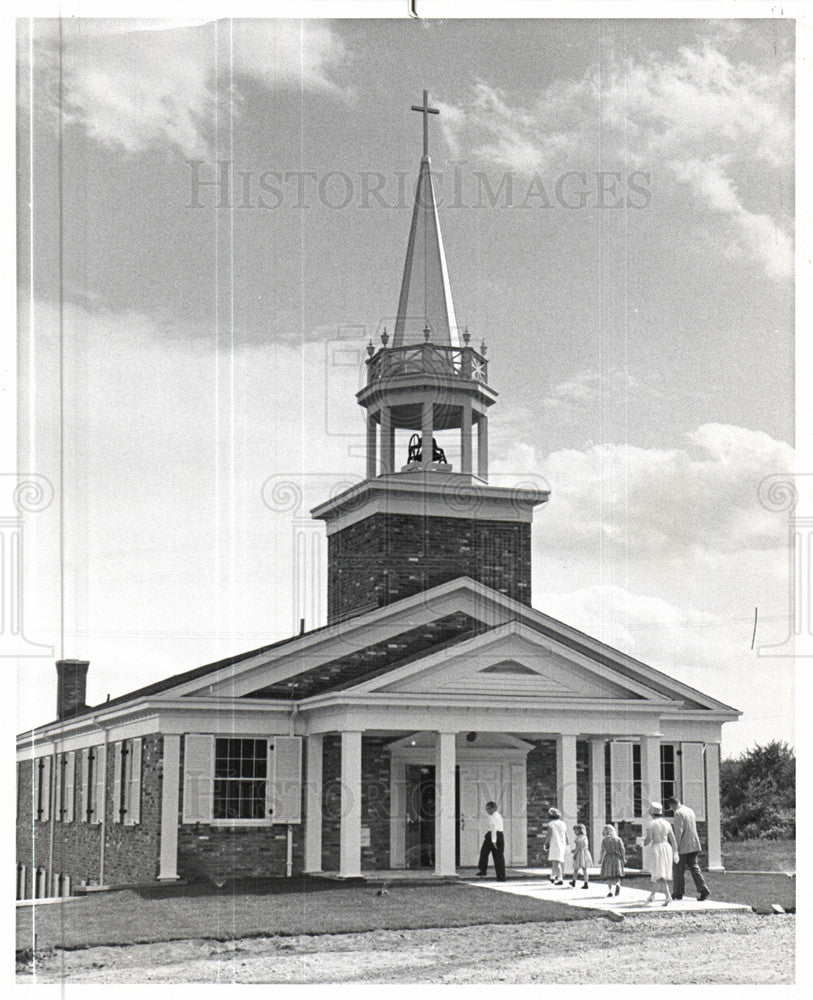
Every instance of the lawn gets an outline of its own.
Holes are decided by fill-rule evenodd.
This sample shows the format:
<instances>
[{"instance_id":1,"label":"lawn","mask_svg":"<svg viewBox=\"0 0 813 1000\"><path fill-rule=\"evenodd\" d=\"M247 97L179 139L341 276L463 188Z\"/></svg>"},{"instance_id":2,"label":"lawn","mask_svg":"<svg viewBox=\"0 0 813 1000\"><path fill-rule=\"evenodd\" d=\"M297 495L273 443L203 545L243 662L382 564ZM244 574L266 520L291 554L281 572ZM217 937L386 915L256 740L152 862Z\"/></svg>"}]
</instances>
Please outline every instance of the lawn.
<instances>
[{"instance_id":1,"label":"lawn","mask_svg":"<svg viewBox=\"0 0 813 1000\"><path fill-rule=\"evenodd\" d=\"M748 840L746 841L724 841L722 847L723 862L726 869L733 871L767 871L796 872L795 840Z\"/></svg>"},{"instance_id":2,"label":"lawn","mask_svg":"<svg viewBox=\"0 0 813 1000\"><path fill-rule=\"evenodd\" d=\"M17 908L17 947L20 951L33 948L35 932L37 951L54 947L65 949L187 939L231 940L261 935L330 934L388 929L458 927L489 923L501 924L580 920L594 917L593 911L501 893L490 893L487 902L479 889L462 885L392 886L387 895L377 896L375 886L342 884L311 879L266 881L219 890L205 886L165 887L95 894L58 904Z\"/></svg>"},{"instance_id":3,"label":"lawn","mask_svg":"<svg viewBox=\"0 0 813 1000\"><path fill-rule=\"evenodd\" d=\"M796 905L795 890L796 878L783 875L771 875L723 874L704 872L703 874L713 899L726 902L741 903L751 906L758 913L771 913L772 904L779 904L786 912L795 912ZM650 889L650 882L648 876L626 878L624 884L635 888ZM687 897L694 897L696 893L691 877L687 873L685 893Z\"/></svg>"}]
</instances>

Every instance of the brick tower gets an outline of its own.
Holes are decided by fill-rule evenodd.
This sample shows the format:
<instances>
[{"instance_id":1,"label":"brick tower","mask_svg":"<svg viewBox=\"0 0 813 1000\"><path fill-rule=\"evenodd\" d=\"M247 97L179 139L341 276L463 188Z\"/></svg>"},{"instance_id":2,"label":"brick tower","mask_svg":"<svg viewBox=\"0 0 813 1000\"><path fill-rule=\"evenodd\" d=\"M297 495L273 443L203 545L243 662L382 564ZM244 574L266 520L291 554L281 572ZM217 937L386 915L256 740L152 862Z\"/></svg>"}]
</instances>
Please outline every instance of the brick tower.
<instances>
[{"instance_id":1,"label":"brick tower","mask_svg":"<svg viewBox=\"0 0 813 1000\"><path fill-rule=\"evenodd\" d=\"M468 576L529 605L531 597L531 524L534 507L548 500L548 491L488 486L488 411L498 394L489 385L485 344L474 350L468 332L458 333L432 181L427 136L428 114L433 114L425 91L423 105L412 109L424 114L424 143L392 344L385 328L379 349L368 345L367 384L356 396L367 413L366 479L312 510L313 517L326 521L328 540L328 620L332 622L397 600L457 577ZM459 447L460 469L454 470L434 435L451 431ZM413 432L404 455L396 461L396 434ZM475 466L474 429L477 439Z\"/></svg>"}]
</instances>

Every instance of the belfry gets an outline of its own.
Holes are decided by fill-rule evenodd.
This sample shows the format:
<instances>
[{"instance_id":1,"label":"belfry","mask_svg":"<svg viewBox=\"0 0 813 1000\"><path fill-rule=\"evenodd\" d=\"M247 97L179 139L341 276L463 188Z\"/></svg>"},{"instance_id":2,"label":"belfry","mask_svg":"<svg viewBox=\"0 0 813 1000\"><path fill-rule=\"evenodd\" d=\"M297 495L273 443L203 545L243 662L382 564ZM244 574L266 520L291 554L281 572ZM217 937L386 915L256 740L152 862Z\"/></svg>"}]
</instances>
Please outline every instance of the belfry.
<instances>
[{"instance_id":1,"label":"belfry","mask_svg":"<svg viewBox=\"0 0 813 1000\"><path fill-rule=\"evenodd\" d=\"M548 500L548 491L489 485L488 412L498 395L489 385L486 342L474 348L467 327L459 334L428 155L428 114L435 114L425 90L423 104L412 108L424 114L424 141L393 336L384 327L378 347L368 343L367 383L356 396L366 413L366 479L314 509L313 516L326 521L328 538L328 615L330 622L397 600L459 576L468 576L528 605L531 598L531 523L534 507Z\"/></svg>"}]
</instances>

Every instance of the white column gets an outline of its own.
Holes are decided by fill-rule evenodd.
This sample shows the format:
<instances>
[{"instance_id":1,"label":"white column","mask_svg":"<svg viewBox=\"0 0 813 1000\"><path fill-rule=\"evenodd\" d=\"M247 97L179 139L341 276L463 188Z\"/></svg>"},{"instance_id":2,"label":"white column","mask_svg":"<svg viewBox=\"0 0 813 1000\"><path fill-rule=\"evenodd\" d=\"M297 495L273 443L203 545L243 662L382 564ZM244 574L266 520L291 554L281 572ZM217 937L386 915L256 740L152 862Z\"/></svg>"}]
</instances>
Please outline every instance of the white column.
<instances>
[{"instance_id":1,"label":"white column","mask_svg":"<svg viewBox=\"0 0 813 1000\"><path fill-rule=\"evenodd\" d=\"M605 740L601 738L592 738L589 743L590 749L589 765L590 777L590 840L594 861L598 863L602 839L602 829L605 824L606 809L605 752Z\"/></svg>"},{"instance_id":2,"label":"white column","mask_svg":"<svg viewBox=\"0 0 813 1000\"><path fill-rule=\"evenodd\" d=\"M660 801L661 795L660 736L650 736L641 736L641 763L642 835L645 839L651 819L648 812L650 804L654 801ZM648 848L642 848L642 866L644 870L649 871L649 852Z\"/></svg>"},{"instance_id":3,"label":"white column","mask_svg":"<svg viewBox=\"0 0 813 1000\"><path fill-rule=\"evenodd\" d=\"M340 859L339 874L343 877L359 876L361 872L361 753L362 733L358 731L343 731L341 735L341 806L340 829Z\"/></svg>"},{"instance_id":4,"label":"white column","mask_svg":"<svg viewBox=\"0 0 813 1000\"><path fill-rule=\"evenodd\" d=\"M480 414L477 422L478 430L478 475L481 480L488 481L488 417L484 414Z\"/></svg>"},{"instance_id":5,"label":"white column","mask_svg":"<svg viewBox=\"0 0 813 1000\"><path fill-rule=\"evenodd\" d=\"M426 467L432 462L433 456L433 443L434 427L433 423L434 415L434 404L431 399L423 401L422 410L422 466Z\"/></svg>"},{"instance_id":6,"label":"white column","mask_svg":"<svg viewBox=\"0 0 813 1000\"><path fill-rule=\"evenodd\" d=\"M323 735L309 735L306 739L306 784L305 813L305 846L304 867L306 872L314 873L322 871L322 805L323 783Z\"/></svg>"},{"instance_id":7,"label":"white column","mask_svg":"<svg viewBox=\"0 0 813 1000\"><path fill-rule=\"evenodd\" d=\"M180 758L181 735L163 735L162 785L161 802L160 850L159 881L170 881L179 879L177 868L178 848Z\"/></svg>"},{"instance_id":8,"label":"white column","mask_svg":"<svg viewBox=\"0 0 813 1000\"><path fill-rule=\"evenodd\" d=\"M461 473L467 475L472 474L472 400L467 397L463 402L461 409Z\"/></svg>"},{"instance_id":9,"label":"white column","mask_svg":"<svg viewBox=\"0 0 813 1000\"><path fill-rule=\"evenodd\" d=\"M376 476L377 460L377 423L372 413L368 411L367 416L367 433L366 456L366 477L373 480Z\"/></svg>"},{"instance_id":10,"label":"white column","mask_svg":"<svg viewBox=\"0 0 813 1000\"><path fill-rule=\"evenodd\" d=\"M435 770L436 790L435 807L436 811L435 828L435 874L441 876L455 875L456 871L455 858L455 838L456 820L455 797L455 771L456 757L455 732L437 732L436 737L436 763Z\"/></svg>"},{"instance_id":11,"label":"white column","mask_svg":"<svg viewBox=\"0 0 813 1000\"><path fill-rule=\"evenodd\" d=\"M568 841L572 844L573 835L572 829L577 820L577 782L576 759L576 735L561 734L556 737L557 804L567 828ZM570 870L572 866L572 855L568 852L565 862L565 869Z\"/></svg>"},{"instance_id":12,"label":"white column","mask_svg":"<svg viewBox=\"0 0 813 1000\"><path fill-rule=\"evenodd\" d=\"M380 474L392 473L394 470L394 431L391 420L391 412L389 406L382 406L380 413L380 426L381 430L380 451Z\"/></svg>"},{"instance_id":13,"label":"white column","mask_svg":"<svg viewBox=\"0 0 813 1000\"><path fill-rule=\"evenodd\" d=\"M707 830L707 846L708 870L713 871L724 871L721 852L720 779L720 744L706 744L705 752L706 764L706 808Z\"/></svg>"}]
</instances>

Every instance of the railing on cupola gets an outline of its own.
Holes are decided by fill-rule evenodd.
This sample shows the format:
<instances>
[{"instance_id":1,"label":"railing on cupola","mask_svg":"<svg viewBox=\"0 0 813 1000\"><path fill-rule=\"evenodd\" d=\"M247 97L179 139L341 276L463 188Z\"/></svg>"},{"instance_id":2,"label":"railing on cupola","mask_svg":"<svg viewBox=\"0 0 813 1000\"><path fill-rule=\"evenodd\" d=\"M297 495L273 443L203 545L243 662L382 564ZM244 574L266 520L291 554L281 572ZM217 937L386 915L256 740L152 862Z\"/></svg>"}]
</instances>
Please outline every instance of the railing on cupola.
<instances>
[{"instance_id":1,"label":"railing on cupola","mask_svg":"<svg viewBox=\"0 0 813 1000\"><path fill-rule=\"evenodd\" d=\"M385 328L381 336L382 347L376 352L371 340L367 348L368 384L384 379L425 374L473 380L487 384L488 364L486 357L486 344L482 342L480 352L469 346L470 336L467 330L463 335L464 346L460 347L432 344L429 339L430 331L425 328L426 343L387 348L389 336Z\"/></svg>"}]
</instances>

